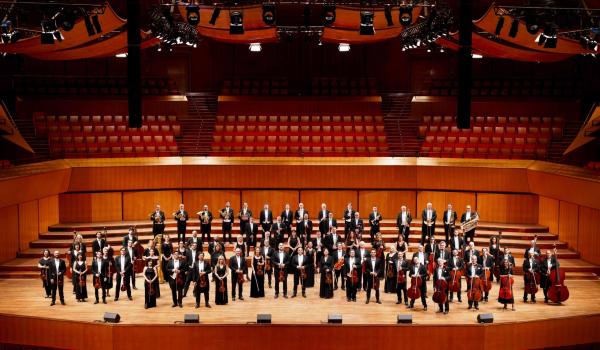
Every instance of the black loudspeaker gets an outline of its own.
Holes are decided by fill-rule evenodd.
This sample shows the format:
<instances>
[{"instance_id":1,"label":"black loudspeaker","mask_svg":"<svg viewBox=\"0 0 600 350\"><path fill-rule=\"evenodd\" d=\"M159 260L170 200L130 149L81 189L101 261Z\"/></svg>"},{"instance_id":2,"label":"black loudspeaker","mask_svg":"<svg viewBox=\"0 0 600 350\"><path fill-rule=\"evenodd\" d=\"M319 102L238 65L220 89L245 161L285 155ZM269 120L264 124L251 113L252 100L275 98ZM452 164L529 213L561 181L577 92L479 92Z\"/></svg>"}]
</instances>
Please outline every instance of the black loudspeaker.
<instances>
[{"instance_id":1,"label":"black loudspeaker","mask_svg":"<svg viewBox=\"0 0 600 350\"><path fill-rule=\"evenodd\" d=\"M119 323L120 319L120 315L116 313L106 312L104 314L104 321L108 323Z\"/></svg>"},{"instance_id":2,"label":"black loudspeaker","mask_svg":"<svg viewBox=\"0 0 600 350\"><path fill-rule=\"evenodd\" d=\"M342 315L340 314L329 314L328 317L328 323L337 323L341 324L342 322Z\"/></svg>"},{"instance_id":3,"label":"black loudspeaker","mask_svg":"<svg viewBox=\"0 0 600 350\"><path fill-rule=\"evenodd\" d=\"M400 324L412 324L412 315L410 314L400 314L398 315L397 316L397 323Z\"/></svg>"},{"instance_id":4,"label":"black loudspeaker","mask_svg":"<svg viewBox=\"0 0 600 350\"><path fill-rule=\"evenodd\" d=\"M478 314L477 319L478 323L493 323L493 314L491 313L485 313L483 314Z\"/></svg>"},{"instance_id":5,"label":"black loudspeaker","mask_svg":"<svg viewBox=\"0 0 600 350\"><path fill-rule=\"evenodd\" d=\"M184 317L184 323L199 323L199 315L197 314L185 314Z\"/></svg>"},{"instance_id":6,"label":"black loudspeaker","mask_svg":"<svg viewBox=\"0 0 600 350\"><path fill-rule=\"evenodd\" d=\"M262 324L260 323L269 324L271 323L271 314L257 314L257 323Z\"/></svg>"}]
</instances>

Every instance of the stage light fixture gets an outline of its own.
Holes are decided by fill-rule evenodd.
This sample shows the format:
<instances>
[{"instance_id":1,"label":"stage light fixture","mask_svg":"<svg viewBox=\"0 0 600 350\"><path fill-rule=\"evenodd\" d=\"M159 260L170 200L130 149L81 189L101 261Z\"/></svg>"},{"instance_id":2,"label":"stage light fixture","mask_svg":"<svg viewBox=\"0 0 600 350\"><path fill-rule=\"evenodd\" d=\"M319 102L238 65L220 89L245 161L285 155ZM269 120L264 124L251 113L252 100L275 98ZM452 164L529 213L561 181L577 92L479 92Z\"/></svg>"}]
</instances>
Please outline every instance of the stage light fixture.
<instances>
[{"instance_id":1,"label":"stage light fixture","mask_svg":"<svg viewBox=\"0 0 600 350\"><path fill-rule=\"evenodd\" d=\"M324 3L323 8L323 21L325 26L330 26L335 22L336 18L336 8L335 4L329 3Z\"/></svg>"},{"instance_id":2,"label":"stage light fixture","mask_svg":"<svg viewBox=\"0 0 600 350\"><path fill-rule=\"evenodd\" d=\"M338 51L341 52L349 52L350 50L350 44L346 43L340 43L338 46Z\"/></svg>"},{"instance_id":3,"label":"stage light fixture","mask_svg":"<svg viewBox=\"0 0 600 350\"><path fill-rule=\"evenodd\" d=\"M374 13L370 11L361 11L360 14L360 25L359 34L362 35L374 35L375 33L373 22L374 22Z\"/></svg>"},{"instance_id":4,"label":"stage light fixture","mask_svg":"<svg viewBox=\"0 0 600 350\"><path fill-rule=\"evenodd\" d=\"M407 6L405 5L400 7L399 12L399 21L401 25L406 27L407 26L411 25L413 19L412 12L412 6Z\"/></svg>"},{"instance_id":5,"label":"stage light fixture","mask_svg":"<svg viewBox=\"0 0 600 350\"><path fill-rule=\"evenodd\" d=\"M590 38L586 36L582 36L580 39L580 43L583 49L587 50L596 51L597 51L598 45L597 41L592 38Z\"/></svg>"},{"instance_id":6,"label":"stage light fixture","mask_svg":"<svg viewBox=\"0 0 600 350\"><path fill-rule=\"evenodd\" d=\"M219 7L215 7L212 12L211 17L209 21L209 24L214 25L216 24L216 21L220 14L221 10Z\"/></svg>"},{"instance_id":7,"label":"stage light fixture","mask_svg":"<svg viewBox=\"0 0 600 350\"><path fill-rule=\"evenodd\" d=\"M249 47L249 51L254 52L260 52L262 51L262 47L260 43L250 43Z\"/></svg>"},{"instance_id":8,"label":"stage light fixture","mask_svg":"<svg viewBox=\"0 0 600 350\"><path fill-rule=\"evenodd\" d=\"M511 26L509 30L509 36L513 38L515 38L517 35L519 28L519 20L516 18L515 17L512 21Z\"/></svg>"},{"instance_id":9,"label":"stage light fixture","mask_svg":"<svg viewBox=\"0 0 600 350\"><path fill-rule=\"evenodd\" d=\"M187 22L191 25L195 26L199 24L200 20L200 17L199 6L195 4L190 4L186 6L186 16Z\"/></svg>"},{"instance_id":10,"label":"stage light fixture","mask_svg":"<svg viewBox=\"0 0 600 350\"><path fill-rule=\"evenodd\" d=\"M472 58L475 59L482 59L483 57L483 55L479 54L474 54L476 53L472 54Z\"/></svg>"},{"instance_id":11,"label":"stage light fixture","mask_svg":"<svg viewBox=\"0 0 600 350\"><path fill-rule=\"evenodd\" d=\"M80 14L78 9L68 8L69 9L61 8L56 14L53 18L55 21L56 25L66 32L70 31L74 28L76 20L79 18Z\"/></svg>"},{"instance_id":12,"label":"stage light fixture","mask_svg":"<svg viewBox=\"0 0 600 350\"><path fill-rule=\"evenodd\" d=\"M237 11L231 11L230 14L230 34L235 35L239 35L244 34L243 19L243 13L240 11L235 10Z\"/></svg>"},{"instance_id":13,"label":"stage light fixture","mask_svg":"<svg viewBox=\"0 0 600 350\"><path fill-rule=\"evenodd\" d=\"M54 44L54 40L55 38L61 42L64 38L61 33L57 29L56 24L54 20L45 19L41 22L41 26L42 32L40 36L41 44Z\"/></svg>"},{"instance_id":14,"label":"stage light fixture","mask_svg":"<svg viewBox=\"0 0 600 350\"><path fill-rule=\"evenodd\" d=\"M262 8L262 18L264 23L268 25L272 25L275 24L276 20L276 5L273 3L263 3Z\"/></svg>"},{"instance_id":15,"label":"stage light fixture","mask_svg":"<svg viewBox=\"0 0 600 350\"><path fill-rule=\"evenodd\" d=\"M20 38L21 37L21 33L14 29L13 24L12 26L12 21L8 20L6 20L1 23L0 28L1 33L2 41L4 44L13 43L17 42Z\"/></svg>"},{"instance_id":16,"label":"stage light fixture","mask_svg":"<svg viewBox=\"0 0 600 350\"><path fill-rule=\"evenodd\" d=\"M501 31L504 25L505 20L504 16L500 16L498 19L498 21L495 30L495 35L498 36L501 34Z\"/></svg>"},{"instance_id":17,"label":"stage light fixture","mask_svg":"<svg viewBox=\"0 0 600 350\"><path fill-rule=\"evenodd\" d=\"M531 15L529 15L525 17L526 26L528 34L534 35L538 33L539 29L539 25L537 24L537 20L535 16Z\"/></svg>"},{"instance_id":18,"label":"stage light fixture","mask_svg":"<svg viewBox=\"0 0 600 350\"><path fill-rule=\"evenodd\" d=\"M95 31L97 34L102 33L102 28L100 22L99 16L98 15L94 15L91 17L92 21Z\"/></svg>"},{"instance_id":19,"label":"stage light fixture","mask_svg":"<svg viewBox=\"0 0 600 350\"><path fill-rule=\"evenodd\" d=\"M388 26L392 26L394 25L392 15L392 6L389 4L385 4L384 7L384 13L387 23Z\"/></svg>"}]
</instances>

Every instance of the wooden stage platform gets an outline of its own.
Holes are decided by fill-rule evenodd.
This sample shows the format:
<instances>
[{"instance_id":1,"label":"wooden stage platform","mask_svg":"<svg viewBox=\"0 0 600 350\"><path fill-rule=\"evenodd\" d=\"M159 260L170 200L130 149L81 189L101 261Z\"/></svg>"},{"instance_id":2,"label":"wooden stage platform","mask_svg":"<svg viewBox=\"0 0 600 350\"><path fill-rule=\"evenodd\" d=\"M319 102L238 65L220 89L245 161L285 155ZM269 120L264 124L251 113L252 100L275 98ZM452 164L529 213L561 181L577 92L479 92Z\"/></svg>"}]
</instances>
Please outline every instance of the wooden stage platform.
<instances>
[{"instance_id":1,"label":"wooden stage platform","mask_svg":"<svg viewBox=\"0 0 600 350\"><path fill-rule=\"evenodd\" d=\"M365 305L365 292L360 292L356 302L347 303L344 291L338 288L333 299L320 299L318 295L318 277L316 286L307 290L307 298L298 297L274 299L274 289L266 289L266 298L254 299L249 297L249 285L245 283L244 300L229 301L229 305L219 306L214 304L214 285L211 285L210 299L212 307L195 309L191 293L184 299L183 308L172 308L170 290L167 284L161 285L161 297L156 308L144 310L143 289L133 290L133 302L121 297L117 303L108 297L108 304L93 304L93 290L87 303L77 303L70 291L70 283L65 286L66 305L49 306L50 300L44 298L40 281L25 279L0 280L0 343L15 343L63 348L107 348L101 336L110 337L114 349L141 344L160 346L184 346L197 337L215 337L219 348L239 348L234 342L243 341L245 348L265 348L259 342L285 341L284 349L319 348L319 342L333 346L352 342L359 346L374 344L385 348L399 344L406 346L425 342L434 348L460 346L472 348L495 348L504 344L504 348L535 348L600 342L600 281L590 280L569 281L570 299L562 305L544 304L541 290L536 304L522 302L523 278L517 275L515 286L515 311L502 310L502 305L497 302L498 285L494 284L488 303L481 303L479 310L468 310L465 292L462 303L452 302L448 316L436 312L438 307L430 299L432 292L431 281L428 286L428 310L424 311L418 299L413 310L396 304L396 295L382 293L382 304L375 304L373 296L370 304ZM104 312L120 313L121 323L117 325L98 323ZM478 325L475 319L479 313L494 313L494 324ZM197 325L178 325L188 313L199 314L201 324ZM272 314L273 325L252 325L260 313ZM413 318L413 325L396 326L397 314L410 314ZM326 325L327 314L342 314L344 325ZM364 343L363 338L369 334L375 336L370 343ZM289 297L293 283L291 276L288 281ZM313 333L301 333L301 329L309 329ZM318 330L334 328L322 334ZM79 331L83 332L81 338L74 335ZM137 285L142 286L142 281L139 277Z\"/></svg>"}]
</instances>

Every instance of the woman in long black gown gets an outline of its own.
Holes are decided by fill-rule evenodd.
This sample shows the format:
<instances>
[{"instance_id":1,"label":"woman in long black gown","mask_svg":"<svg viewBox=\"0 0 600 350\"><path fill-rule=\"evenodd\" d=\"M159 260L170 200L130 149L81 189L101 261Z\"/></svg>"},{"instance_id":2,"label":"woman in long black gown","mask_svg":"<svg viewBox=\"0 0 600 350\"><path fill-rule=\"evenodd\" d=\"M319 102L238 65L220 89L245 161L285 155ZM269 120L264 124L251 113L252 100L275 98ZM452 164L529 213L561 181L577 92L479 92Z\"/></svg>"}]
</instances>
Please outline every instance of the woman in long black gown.
<instances>
[{"instance_id":1,"label":"woman in long black gown","mask_svg":"<svg viewBox=\"0 0 600 350\"><path fill-rule=\"evenodd\" d=\"M315 277L315 263L316 251L314 250L312 241L307 242L307 248L305 254L308 260L308 265L307 263L306 270L307 278L305 282L306 284L306 288L314 287Z\"/></svg>"},{"instance_id":2,"label":"woman in long black gown","mask_svg":"<svg viewBox=\"0 0 600 350\"><path fill-rule=\"evenodd\" d=\"M215 305L225 305L228 303L227 278L229 274L227 267L225 263L225 259L223 255L220 255L217 260L217 263L214 270L213 274L213 278L215 282Z\"/></svg>"},{"instance_id":3,"label":"woman in long black gown","mask_svg":"<svg viewBox=\"0 0 600 350\"><path fill-rule=\"evenodd\" d=\"M87 292L86 279L87 271L87 267L83 258L83 254L79 253L73 266L73 277L76 282L76 290L75 288L77 302L85 302L88 297Z\"/></svg>"},{"instance_id":4,"label":"woman in long black gown","mask_svg":"<svg viewBox=\"0 0 600 350\"><path fill-rule=\"evenodd\" d=\"M251 288L250 297L255 298L260 298L265 296L264 288L265 264L265 258L263 254L262 250L259 246L254 248L254 255L252 261L252 268L253 272L251 280Z\"/></svg>"},{"instance_id":5,"label":"woman in long black gown","mask_svg":"<svg viewBox=\"0 0 600 350\"><path fill-rule=\"evenodd\" d=\"M85 253L81 250L81 246L80 243L76 243L73 245L73 249L70 253L70 264L69 268L71 269L71 277L73 288L73 294L77 294L77 286L78 282L77 280L79 276L78 274L74 273L74 267L79 255L82 255L84 263L85 261Z\"/></svg>"},{"instance_id":6,"label":"woman in long black gown","mask_svg":"<svg viewBox=\"0 0 600 350\"><path fill-rule=\"evenodd\" d=\"M291 234L288 239L288 246L289 248L290 262L293 257L293 256L297 255L297 249L298 247L302 247L301 239L297 236L297 232L294 230L292 230Z\"/></svg>"},{"instance_id":7,"label":"woman in long black gown","mask_svg":"<svg viewBox=\"0 0 600 350\"><path fill-rule=\"evenodd\" d=\"M398 255L396 251L396 248L393 244L390 248L390 252L387 255L385 261L385 278L384 293L396 293L397 278L397 274L395 266L398 258Z\"/></svg>"},{"instance_id":8,"label":"woman in long black gown","mask_svg":"<svg viewBox=\"0 0 600 350\"><path fill-rule=\"evenodd\" d=\"M172 257L171 257L173 249L170 239L168 235L163 234L164 242L163 240L162 247L162 263L161 267L165 282L169 283L169 274L167 270L167 266Z\"/></svg>"},{"instance_id":9,"label":"woman in long black gown","mask_svg":"<svg viewBox=\"0 0 600 350\"><path fill-rule=\"evenodd\" d=\"M110 245L106 244L108 245L103 248L103 260L105 260L108 264L108 274L106 284L106 296L110 298L110 291L113 287L114 282L113 281L113 276L115 272L115 264L113 255L114 251Z\"/></svg>"},{"instance_id":10,"label":"woman in long black gown","mask_svg":"<svg viewBox=\"0 0 600 350\"><path fill-rule=\"evenodd\" d=\"M40 275L42 279L43 285L45 292L45 297L50 299L51 295L51 289L50 278L48 277L49 267L52 260L50 252L48 249L44 249L43 253L43 257L39 260L38 264L38 268L40 268Z\"/></svg>"},{"instance_id":11,"label":"woman in long black gown","mask_svg":"<svg viewBox=\"0 0 600 350\"><path fill-rule=\"evenodd\" d=\"M333 292L333 258L329 255L329 251L326 247L323 251L323 257L321 258L320 267L321 278L320 285L320 290L319 297L328 299L333 298L334 293Z\"/></svg>"},{"instance_id":12,"label":"woman in long black gown","mask_svg":"<svg viewBox=\"0 0 600 350\"><path fill-rule=\"evenodd\" d=\"M145 285L145 309L149 308L156 307L156 300L158 293L159 287L157 277L158 277L158 273L156 268L153 264L153 260L147 260L143 271L143 275L145 280L144 287Z\"/></svg>"}]
</instances>

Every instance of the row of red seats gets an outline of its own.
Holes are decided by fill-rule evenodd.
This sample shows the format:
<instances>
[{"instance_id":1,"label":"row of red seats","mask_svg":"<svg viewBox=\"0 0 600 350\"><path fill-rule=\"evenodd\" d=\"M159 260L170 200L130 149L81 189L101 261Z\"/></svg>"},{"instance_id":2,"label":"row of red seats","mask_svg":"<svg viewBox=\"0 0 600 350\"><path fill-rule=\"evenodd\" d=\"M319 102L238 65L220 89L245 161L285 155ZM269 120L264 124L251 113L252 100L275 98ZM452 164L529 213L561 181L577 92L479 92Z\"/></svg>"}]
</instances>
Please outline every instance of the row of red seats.
<instances>
[{"instance_id":1,"label":"row of red seats","mask_svg":"<svg viewBox=\"0 0 600 350\"><path fill-rule=\"evenodd\" d=\"M150 143L142 143L138 144L130 143L119 144L101 143L86 144L82 143L81 144L73 143L50 143L50 153L53 155L68 153L90 153L139 152L168 152L177 153L178 148L176 143L156 143L152 142Z\"/></svg>"},{"instance_id":2,"label":"row of red seats","mask_svg":"<svg viewBox=\"0 0 600 350\"><path fill-rule=\"evenodd\" d=\"M557 138L562 137L562 128L554 127L522 126L515 126L511 125L507 126L487 126L483 127L479 126L474 126L470 129L460 129L456 126L422 125L419 128L419 136L423 137L430 134L449 134L465 136L486 134L489 135L494 135L515 134L525 136L532 134L545 134L552 135Z\"/></svg>"},{"instance_id":3,"label":"row of red seats","mask_svg":"<svg viewBox=\"0 0 600 350\"><path fill-rule=\"evenodd\" d=\"M18 77L14 79L15 89L18 94L48 94L53 95L57 94L84 95L90 94L103 95L124 95L128 93L127 82L126 78L67 77L61 76L54 76L52 77ZM175 81L171 79L163 78L147 78L142 80L142 92L146 95L158 95L179 94Z\"/></svg>"},{"instance_id":4,"label":"row of red seats","mask_svg":"<svg viewBox=\"0 0 600 350\"><path fill-rule=\"evenodd\" d=\"M355 133L360 134L377 132L380 133L384 131L384 125L333 125L290 125L272 125L268 126L264 125L244 124L246 125L216 125L214 130L218 133L266 133L264 132L273 133L293 134L296 133L308 133L312 134L317 133L329 134L344 133Z\"/></svg>"},{"instance_id":5,"label":"row of red seats","mask_svg":"<svg viewBox=\"0 0 600 350\"><path fill-rule=\"evenodd\" d=\"M358 156L362 154L383 156L389 155L386 148L358 146L301 146L277 145L239 145L235 146L227 145L220 145L222 146L213 147L211 153L214 154L223 154L230 155L229 152L237 152L249 154L257 152L262 152L286 154L311 153L318 155L326 156L328 154L342 155L345 154L353 156Z\"/></svg>"},{"instance_id":6,"label":"row of red seats","mask_svg":"<svg viewBox=\"0 0 600 350\"><path fill-rule=\"evenodd\" d=\"M247 116L241 115L218 115L216 118L217 123L260 123L267 123L267 125L271 125L275 123L325 123L331 123L358 124L362 123L366 124L379 123L383 123L383 116L379 115L374 116L368 115L356 115L352 116L348 115L343 116L339 115L328 116L328 115L319 116L315 115L290 115L292 116L284 115L258 115L260 116L252 115Z\"/></svg>"},{"instance_id":7,"label":"row of red seats","mask_svg":"<svg viewBox=\"0 0 600 350\"><path fill-rule=\"evenodd\" d=\"M546 117L534 116L471 116L470 119L471 124L486 126L485 124L495 125L500 124L509 124L513 125L520 124L536 126L545 125L549 126L553 125L564 126L564 118L560 117L552 117L544 116ZM456 125L456 116L443 116L437 115L433 116L425 115L422 118L423 124L427 124L450 125L448 126Z\"/></svg>"},{"instance_id":8,"label":"row of red seats","mask_svg":"<svg viewBox=\"0 0 600 350\"><path fill-rule=\"evenodd\" d=\"M84 123L86 124L91 123L95 124L100 123L106 124L128 122L130 116L126 115L84 115L45 115L42 113L34 113L34 121L37 123L67 122L72 123ZM153 122L166 123L173 123L177 121L177 117L174 115L142 115L142 121L149 123Z\"/></svg>"},{"instance_id":9,"label":"row of red seats","mask_svg":"<svg viewBox=\"0 0 600 350\"><path fill-rule=\"evenodd\" d=\"M362 133L364 134L344 133L333 134L325 133L312 133L304 135L283 134L263 133L214 133L214 140L218 142L222 140L228 142L232 140L240 140L244 139L254 143L254 139L260 142L265 140L274 141L278 139L284 142L295 142L299 141L304 142L341 142L345 140L348 142L363 142L366 140L370 142L378 142L385 143L385 135L374 133Z\"/></svg>"},{"instance_id":10,"label":"row of red seats","mask_svg":"<svg viewBox=\"0 0 600 350\"><path fill-rule=\"evenodd\" d=\"M449 154L454 153L459 154L466 153L484 155L498 155L500 154L509 155L516 154L514 155L545 157L547 153L547 148L542 146L533 144L511 145L507 144L497 145L488 145L482 144L464 145L450 144L424 143L421 148L421 154L427 155L431 152Z\"/></svg>"},{"instance_id":11,"label":"row of red seats","mask_svg":"<svg viewBox=\"0 0 600 350\"><path fill-rule=\"evenodd\" d=\"M67 134L71 133L94 134L99 134L103 133L110 134L123 134L136 135L155 134L159 133L164 134L173 134L177 136L181 133L181 126L178 124L171 125L167 124L161 125L156 124L150 125L145 125L138 129L138 128L131 129L127 127L127 125L91 125L65 124L67 125L53 125L47 126L40 125L36 126L36 134L42 136L48 134Z\"/></svg>"},{"instance_id":12,"label":"row of red seats","mask_svg":"<svg viewBox=\"0 0 600 350\"><path fill-rule=\"evenodd\" d=\"M174 135L155 134L151 133L143 135L120 135L116 134L112 135L100 134L82 134L70 133L66 134L60 133L62 134L53 134L49 135L49 141L54 142L59 142L68 143L72 142L77 143L91 143L100 142L119 143L132 142L136 143L145 142L164 142L162 141L171 142L175 141Z\"/></svg>"},{"instance_id":13,"label":"row of red seats","mask_svg":"<svg viewBox=\"0 0 600 350\"><path fill-rule=\"evenodd\" d=\"M551 139L550 134L545 133L529 134L526 136L522 135L510 134L497 135L491 134L481 134L459 135L440 133L428 134L425 137L425 142L450 143L457 143L464 144L468 143L475 144L479 143L486 144L548 144Z\"/></svg>"},{"instance_id":14,"label":"row of red seats","mask_svg":"<svg viewBox=\"0 0 600 350\"><path fill-rule=\"evenodd\" d=\"M238 141L231 140L231 142L222 143L217 141L213 143L213 149L216 148L225 146L238 147L252 146L256 147L260 146L269 147L322 147L332 147L330 148L339 147L374 147L378 149L387 149L387 145L383 142L371 141L364 141L362 142L345 140L338 142L311 142L311 143L296 141L283 141L279 140L269 141L257 141L251 142L244 140Z\"/></svg>"}]
</instances>

